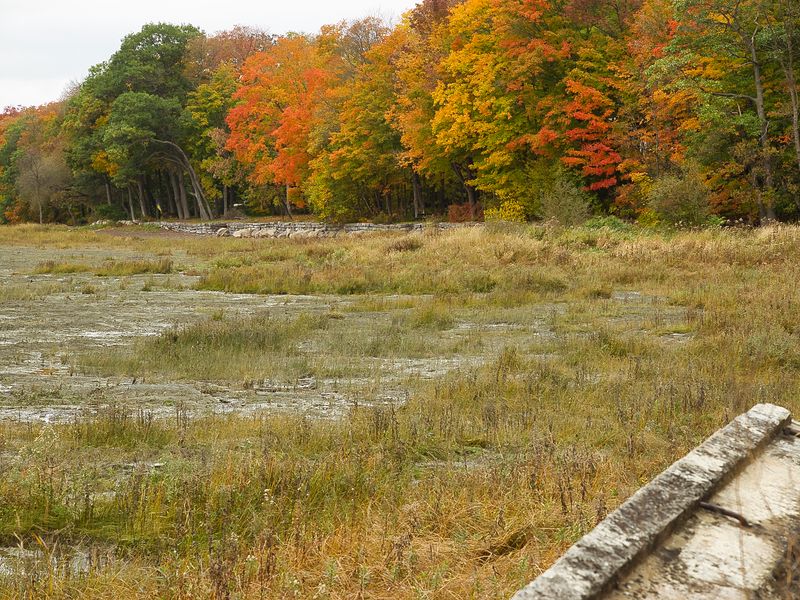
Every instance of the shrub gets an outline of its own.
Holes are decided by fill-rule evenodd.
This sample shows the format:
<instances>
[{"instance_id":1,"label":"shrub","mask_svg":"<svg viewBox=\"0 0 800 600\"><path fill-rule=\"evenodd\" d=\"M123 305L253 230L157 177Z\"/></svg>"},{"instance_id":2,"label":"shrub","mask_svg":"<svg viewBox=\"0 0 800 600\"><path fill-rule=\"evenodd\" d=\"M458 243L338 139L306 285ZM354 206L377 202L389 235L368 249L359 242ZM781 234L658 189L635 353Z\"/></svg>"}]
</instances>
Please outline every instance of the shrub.
<instances>
[{"instance_id":1,"label":"shrub","mask_svg":"<svg viewBox=\"0 0 800 600\"><path fill-rule=\"evenodd\" d=\"M101 204L94 208L93 213L93 218L95 221L102 220L120 221L129 218L123 208L115 205Z\"/></svg>"},{"instance_id":2,"label":"shrub","mask_svg":"<svg viewBox=\"0 0 800 600\"><path fill-rule=\"evenodd\" d=\"M553 183L541 192L540 211L540 217L546 220L554 219L564 226L578 225L586 221L590 214L590 207L591 197L578 185L565 176L558 176Z\"/></svg>"},{"instance_id":3,"label":"shrub","mask_svg":"<svg viewBox=\"0 0 800 600\"><path fill-rule=\"evenodd\" d=\"M419 236L413 236L409 235L393 241L387 247L388 252L404 252L419 250L423 244Z\"/></svg>"},{"instance_id":4,"label":"shrub","mask_svg":"<svg viewBox=\"0 0 800 600\"><path fill-rule=\"evenodd\" d=\"M479 204L475 205L474 218L470 214L470 208L468 203L462 204L453 204L448 207L448 222L460 222L479 221L483 220L484 215L482 206Z\"/></svg>"},{"instance_id":5,"label":"shrub","mask_svg":"<svg viewBox=\"0 0 800 600\"><path fill-rule=\"evenodd\" d=\"M695 172L690 170L679 176L669 175L657 179L654 183L648 197L650 207L656 214L661 222L676 225L696 226L706 224L711 214L708 191L702 178Z\"/></svg>"},{"instance_id":6,"label":"shrub","mask_svg":"<svg viewBox=\"0 0 800 600\"><path fill-rule=\"evenodd\" d=\"M637 219L637 223L642 226L649 228L653 228L657 227L661 223L661 219L658 213L654 209L650 208L644 208L640 213Z\"/></svg>"},{"instance_id":7,"label":"shrub","mask_svg":"<svg viewBox=\"0 0 800 600\"><path fill-rule=\"evenodd\" d=\"M598 216L585 221L584 226L589 229L607 229L615 231L630 231L632 228L631 224L615 216Z\"/></svg>"},{"instance_id":8,"label":"shrub","mask_svg":"<svg viewBox=\"0 0 800 600\"><path fill-rule=\"evenodd\" d=\"M499 221L517 223L525 223L527 220L526 212L522 203L516 200L506 200L496 207L485 210L485 217L486 221Z\"/></svg>"}]
</instances>

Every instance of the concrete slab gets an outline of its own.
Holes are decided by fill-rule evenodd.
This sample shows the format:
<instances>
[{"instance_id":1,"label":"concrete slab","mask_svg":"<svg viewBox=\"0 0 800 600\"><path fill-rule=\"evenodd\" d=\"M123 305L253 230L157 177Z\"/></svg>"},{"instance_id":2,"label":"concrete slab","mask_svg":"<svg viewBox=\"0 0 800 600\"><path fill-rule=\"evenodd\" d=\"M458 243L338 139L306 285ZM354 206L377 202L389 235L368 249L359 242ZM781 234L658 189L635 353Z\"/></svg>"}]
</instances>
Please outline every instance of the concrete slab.
<instances>
[{"instance_id":1,"label":"concrete slab","mask_svg":"<svg viewBox=\"0 0 800 600\"><path fill-rule=\"evenodd\" d=\"M734 511L746 519L750 526L746 527L737 521L718 513L700 510L695 513L660 546L617 585L617 589L605 596L608 600L683 598L713 599L722 598L750 599L754 597L769 598L774 571L784 557L789 540L800 524L800 438L779 436L733 479L709 499L712 504Z\"/></svg>"},{"instance_id":2,"label":"concrete slab","mask_svg":"<svg viewBox=\"0 0 800 600\"><path fill-rule=\"evenodd\" d=\"M800 480L800 440L784 438L782 432L791 422L791 415L785 408L761 403L735 419L646 485L571 548L545 573L514 595L513 600L577 600L601 598L741 598L742 591L765 586L765 580L780 559L782 536L777 532L800 515L795 483ZM743 516L754 525L746 529L737 521L721 514L697 508L702 500L738 513L749 505Z\"/></svg>"}]
</instances>

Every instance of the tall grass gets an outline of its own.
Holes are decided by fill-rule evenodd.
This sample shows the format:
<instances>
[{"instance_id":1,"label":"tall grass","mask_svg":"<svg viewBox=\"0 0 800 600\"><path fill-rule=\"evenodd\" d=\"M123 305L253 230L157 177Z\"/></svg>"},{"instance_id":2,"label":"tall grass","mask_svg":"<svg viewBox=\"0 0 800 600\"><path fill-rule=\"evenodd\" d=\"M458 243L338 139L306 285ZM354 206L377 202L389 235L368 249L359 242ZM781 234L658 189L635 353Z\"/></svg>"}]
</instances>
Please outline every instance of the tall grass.
<instances>
[{"instance_id":1,"label":"tall grass","mask_svg":"<svg viewBox=\"0 0 800 600\"><path fill-rule=\"evenodd\" d=\"M649 479L735 415L763 400L799 409L800 314L795 286L800 276L800 229L789 227L752 231L649 232L584 229L521 228L460 231L420 237L419 244L397 245L398 236L377 236L354 240L225 242L193 256L208 288L225 279L231 291L258 290L354 293L356 281L377 295L357 297L344 311L281 321L264 314L241 320L229 315L179 327L135 344L123 357L89 357L92 368L190 378L232 378L315 368L303 349L311 343L323 363L363 362L370 357L440 355L456 351L453 332L461 325L529 326L529 335L469 334L465 339L489 359L414 385L404 405L353 406L344 420L319 422L299 415L195 416L176 406L174 418L158 420L118 404L64 426L0 423L0 537L10 544L37 542L114 547L113 557L77 578L47 567L33 577L0 577L0 595L39 598L505 598L552 563L572 542ZM463 283L470 271L495 283L479 290ZM301 283L288 277L304 272Z\"/></svg>"},{"instance_id":2,"label":"tall grass","mask_svg":"<svg viewBox=\"0 0 800 600\"><path fill-rule=\"evenodd\" d=\"M285 378L300 377L308 368L297 350L297 343L315 330L326 327L326 316L303 315L289 320L281 320L267 313L246 317L225 319L223 315L215 315L204 321L174 327L155 337L141 339L127 352L94 352L81 357L82 364L105 373L139 376L159 375L179 379L229 379L238 380L267 379L280 375Z\"/></svg>"},{"instance_id":3,"label":"tall grass","mask_svg":"<svg viewBox=\"0 0 800 600\"><path fill-rule=\"evenodd\" d=\"M172 260L167 257L154 260L108 260L99 265L95 266L82 263L66 262L61 262L50 260L42 262L35 268L34 273L39 274L65 274L91 272L98 276L128 276L142 274L167 274L172 272L173 268Z\"/></svg>"}]
</instances>

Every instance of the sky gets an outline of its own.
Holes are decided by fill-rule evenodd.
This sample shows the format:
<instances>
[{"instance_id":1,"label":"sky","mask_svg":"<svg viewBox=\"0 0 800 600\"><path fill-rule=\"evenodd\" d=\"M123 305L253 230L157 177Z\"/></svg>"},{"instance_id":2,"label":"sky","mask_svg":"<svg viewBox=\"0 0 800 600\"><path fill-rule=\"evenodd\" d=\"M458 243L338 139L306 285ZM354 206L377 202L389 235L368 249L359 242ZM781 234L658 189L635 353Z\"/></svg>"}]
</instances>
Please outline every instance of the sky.
<instances>
[{"instance_id":1,"label":"sky","mask_svg":"<svg viewBox=\"0 0 800 600\"><path fill-rule=\"evenodd\" d=\"M0 107L40 105L60 98L72 83L79 83L88 73L88 68L107 59L118 47L122 37L139 29L147 22L190 23L210 34L239 25L255 26L275 34L291 31L314 32L325 24L374 14L394 21L415 4L416 0L268 0L252 1L230 0L128 0L124 2L91 0L0 0Z\"/></svg>"}]
</instances>

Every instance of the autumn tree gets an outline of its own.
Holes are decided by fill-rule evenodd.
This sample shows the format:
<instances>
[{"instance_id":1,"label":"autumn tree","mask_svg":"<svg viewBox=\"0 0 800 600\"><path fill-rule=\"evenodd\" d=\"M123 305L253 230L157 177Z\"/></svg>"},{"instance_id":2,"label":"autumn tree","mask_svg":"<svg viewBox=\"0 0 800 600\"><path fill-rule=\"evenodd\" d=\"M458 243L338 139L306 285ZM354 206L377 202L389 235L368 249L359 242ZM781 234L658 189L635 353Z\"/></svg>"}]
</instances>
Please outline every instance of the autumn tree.
<instances>
[{"instance_id":1,"label":"autumn tree","mask_svg":"<svg viewBox=\"0 0 800 600\"><path fill-rule=\"evenodd\" d=\"M67 196L74 181L66 164L59 134L60 122L60 105L55 103L32 109L6 114L5 125L0 142L0 193L4 198L5 214L15 220L26 215L43 223L47 212L49 219L56 219L60 217L56 201L58 196Z\"/></svg>"},{"instance_id":2,"label":"autumn tree","mask_svg":"<svg viewBox=\"0 0 800 600\"><path fill-rule=\"evenodd\" d=\"M483 206L518 219L557 216L563 222L579 221L588 210L662 222L701 221L710 214L764 221L800 217L800 8L791 0L423 0L393 27L373 17L325 25L317 33L276 36L245 26L207 36L193 27L153 23L126 37L109 60L92 68L86 80L56 107L12 111L0 116L0 203L11 218L82 220L88 213L118 215L123 206L131 217L209 218L243 199L248 211L273 214L309 210L325 219L402 218L449 212L452 219L479 218ZM38 174L64 176L62 153L72 173L57 193Z\"/></svg>"},{"instance_id":3,"label":"autumn tree","mask_svg":"<svg viewBox=\"0 0 800 600\"><path fill-rule=\"evenodd\" d=\"M198 166L198 170L204 193L212 200L221 199L223 214L227 213L232 188L243 183L243 174L233 160L231 152L225 148L230 134L226 121L228 113L234 104L234 95L238 87L238 75L233 64L223 63L217 67L209 81L200 85L189 94L187 105L188 151Z\"/></svg>"},{"instance_id":4,"label":"autumn tree","mask_svg":"<svg viewBox=\"0 0 800 600\"><path fill-rule=\"evenodd\" d=\"M318 53L313 40L305 36L292 35L279 38L267 51L251 55L242 68L241 85L234 96L235 104L228 114L226 121L231 133L225 146L246 169L248 180L258 189L272 188L272 195L290 214L291 205L287 197L289 188L299 188L305 179L310 158L308 151L308 139L313 123L314 112L322 98L329 77L324 58Z\"/></svg>"},{"instance_id":5,"label":"autumn tree","mask_svg":"<svg viewBox=\"0 0 800 600\"><path fill-rule=\"evenodd\" d=\"M765 69L767 56L764 41L765 24L759 11L758 0L679 0L676 5L681 17L675 39L668 49L665 61L679 71L681 83L698 91L704 100L698 116L706 126L700 127L694 141L701 162L716 161L727 154L729 163L741 165L742 182L749 182L755 192L760 218L766 222L776 219L775 204L776 185L775 162L772 139L774 129L768 114L770 110Z\"/></svg>"},{"instance_id":6,"label":"autumn tree","mask_svg":"<svg viewBox=\"0 0 800 600\"><path fill-rule=\"evenodd\" d=\"M312 146L313 154L308 188L311 204L322 216L342 220L362 214L375 214L381 212L388 216L403 210L413 185L411 171L398 161L401 150L400 135L391 125L387 113L395 101L395 74L394 61L403 39L401 35L390 35L388 27L378 19L368 18L348 24L341 24L330 43L341 62L338 77L326 93L326 110L317 112L318 123L313 134Z\"/></svg>"},{"instance_id":7,"label":"autumn tree","mask_svg":"<svg viewBox=\"0 0 800 600\"><path fill-rule=\"evenodd\" d=\"M132 191L136 192L141 216L146 217L165 211L156 195L162 194L183 218L190 217L188 206L183 197L185 178L189 181L197 206L197 216L209 219L211 214L204 192L186 150L186 132L183 110L192 85L186 74L185 61L188 43L201 34L195 27L161 24L150 24L124 39L119 49L108 62L95 67L70 102L64 128L70 142L67 153L72 168L89 176L93 173L105 180L107 200L111 199L111 184L127 191L128 208L134 217Z\"/></svg>"},{"instance_id":8,"label":"autumn tree","mask_svg":"<svg viewBox=\"0 0 800 600\"><path fill-rule=\"evenodd\" d=\"M13 108L7 108L0 116L0 222L7 222L12 215L16 198L16 180L18 175L15 160L20 137L24 128L24 117L20 110Z\"/></svg>"},{"instance_id":9,"label":"autumn tree","mask_svg":"<svg viewBox=\"0 0 800 600\"><path fill-rule=\"evenodd\" d=\"M266 51L274 41L274 36L263 30L255 27L239 25L233 28L210 35L201 35L193 36L187 43L184 72L189 81L199 83L211 81L219 68L224 65L238 72L244 64L248 57L256 53Z\"/></svg>"},{"instance_id":10,"label":"autumn tree","mask_svg":"<svg viewBox=\"0 0 800 600\"><path fill-rule=\"evenodd\" d=\"M16 180L17 189L20 199L27 202L38 214L38 220L40 224L44 222L44 208L56 193L65 188L70 180L70 172L64 159L63 153L57 147L46 150L40 147L31 146L22 148L16 160L16 166L18 173Z\"/></svg>"},{"instance_id":11,"label":"autumn tree","mask_svg":"<svg viewBox=\"0 0 800 600\"><path fill-rule=\"evenodd\" d=\"M392 35L397 41L396 56L392 59L395 75L395 102L386 109L391 126L400 133L401 149L398 157L402 165L411 169L413 200L417 217L426 211L425 189L435 190L434 201L439 211L446 210L455 177L451 164L444 150L436 143L432 125L436 109L433 96L439 82L441 63L449 50L444 35L451 9L459 4L461 0L423 0L405 16L404 20L396 27ZM463 189L463 185L457 181L457 189Z\"/></svg>"},{"instance_id":12,"label":"autumn tree","mask_svg":"<svg viewBox=\"0 0 800 600\"><path fill-rule=\"evenodd\" d=\"M796 72L800 66L800 5L793 0L762 0L759 5L762 20L767 24L767 51L769 56L778 67L783 77L785 90L788 97L788 109L790 120L790 130L797 170L795 177L800 176L800 92L798 88L798 76ZM800 195L796 189L793 196L799 209L800 207Z\"/></svg>"}]
</instances>

